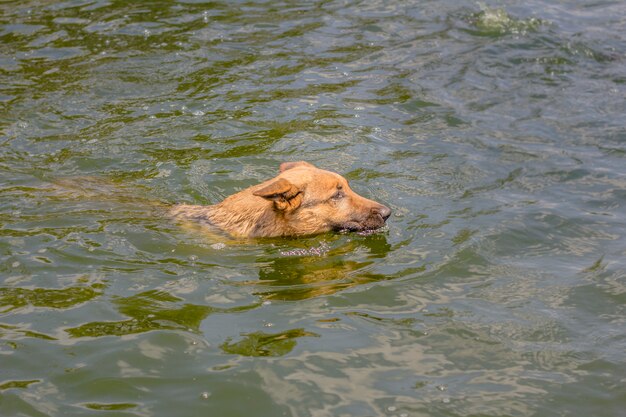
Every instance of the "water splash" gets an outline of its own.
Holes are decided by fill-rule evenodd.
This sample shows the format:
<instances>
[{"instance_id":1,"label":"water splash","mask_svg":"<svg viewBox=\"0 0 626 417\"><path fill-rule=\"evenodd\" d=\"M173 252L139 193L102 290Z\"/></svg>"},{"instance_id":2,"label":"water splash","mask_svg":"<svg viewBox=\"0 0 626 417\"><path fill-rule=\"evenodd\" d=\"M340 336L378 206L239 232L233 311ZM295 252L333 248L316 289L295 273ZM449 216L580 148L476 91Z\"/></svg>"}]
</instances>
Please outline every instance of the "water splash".
<instances>
[{"instance_id":1,"label":"water splash","mask_svg":"<svg viewBox=\"0 0 626 417\"><path fill-rule=\"evenodd\" d=\"M509 34L524 35L530 32L538 30L541 25L546 24L543 20L533 17L525 19L518 19L513 17L502 8L494 9L483 6L481 11L475 14L470 17L470 22L477 30L476 34L484 36L497 36Z\"/></svg>"},{"instance_id":2,"label":"water splash","mask_svg":"<svg viewBox=\"0 0 626 417\"><path fill-rule=\"evenodd\" d=\"M324 256L330 250L330 246L325 242L321 242L319 246L310 248L304 248L292 249L279 252L283 256Z\"/></svg>"}]
</instances>

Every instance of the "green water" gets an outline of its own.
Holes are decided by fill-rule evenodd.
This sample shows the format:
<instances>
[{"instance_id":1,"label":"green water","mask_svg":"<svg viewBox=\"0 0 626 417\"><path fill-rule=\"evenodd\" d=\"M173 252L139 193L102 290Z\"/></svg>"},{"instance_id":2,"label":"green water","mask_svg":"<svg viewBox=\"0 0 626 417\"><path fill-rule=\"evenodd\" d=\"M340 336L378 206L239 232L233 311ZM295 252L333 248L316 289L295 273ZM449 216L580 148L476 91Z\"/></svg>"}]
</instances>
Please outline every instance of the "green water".
<instances>
[{"instance_id":1,"label":"green water","mask_svg":"<svg viewBox=\"0 0 626 417\"><path fill-rule=\"evenodd\" d=\"M0 416L338 416L619 416L626 410L626 117L626 8L621 1L322 1L247 2L62 0L0 2ZM345 175L356 191L395 210L386 229L374 234L326 234L307 238L236 241L183 228L163 216L165 206L177 202L208 204L275 175L281 161L304 160Z\"/></svg>"}]
</instances>

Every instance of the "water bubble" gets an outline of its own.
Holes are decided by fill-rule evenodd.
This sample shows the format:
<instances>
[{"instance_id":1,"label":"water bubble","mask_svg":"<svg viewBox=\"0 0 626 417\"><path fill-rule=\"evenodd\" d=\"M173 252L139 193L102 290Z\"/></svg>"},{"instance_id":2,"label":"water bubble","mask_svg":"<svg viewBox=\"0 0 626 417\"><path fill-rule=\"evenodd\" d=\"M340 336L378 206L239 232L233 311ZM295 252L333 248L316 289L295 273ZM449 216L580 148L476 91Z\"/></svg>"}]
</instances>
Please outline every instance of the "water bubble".
<instances>
[{"instance_id":1,"label":"water bubble","mask_svg":"<svg viewBox=\"0 0 626 417\"><path fill-rule=\"evenodd\" d=\"M226 244L219 242L221 243L215 243L211 245L210 245L212 249L219 250L224 249L226 246Z\"/></svg>"},{"instance_id":2,"label":"water bubble","mask_svg":"<svg viewBox=\"0 0 626 417\"><path fill-rule=\"evenodd\" d=\"M263 301L262 305L264 306L268 306L272 304L272 302L268 300L264 301Z\"/></svg>"},{"instance_id":3,"label":"water bubble","mask_svg":"<svg viewBox=\"0 0 626 417\"><path fill-rule=\"evenodd\" d=\"M20 262L16 261L12 263L12 267L15 268L16 268L20 266Z\"/></svg>"},{"instance_id":4,"label":"water bubble","mask_svg":"<svg viewBox=\"0 0 626 417\"><path fill-rule=\"evenodd\" d=\"M397 410L397 407L393 406L388 406L387 409L388 411L393 412Z\"/></svg>"},{"instance_id":5,"label":"water bubble","mask_svg":"<svg viewBox=\"0 0 626 417\"><path fill-rule=\"evenodd\" d=\"M200 396L203 399L207 399L209 398L211 394L208 392L202 392Z\"/></svg>"},{"instance_id":6,"label":"water bubble","mask_svg":"<svg viewBox=\"0 0 626 417\"><path fill-rule=\"evenodd\" d=\"M450 398L446 397L445 396L442 400L442 402L448 404L446 403L450 403Z\"/></svg>"},{"instance_id":7,"label":"water bubble","mask_svg":"<svg viewBox=\"0 0 626 417\"><path fill-rule=\"evenodd\" d=\"M273 323L267 322L269 323L265 323L264 326L265 327L273 327L274 325Z\"/></svg>"},{"instance_id":8,"label":"water bubble","mask_svg":"<svg viewBox=\"0 0 626 417\"><path fill-rule=\"evenodd\" d=\"M203 116L205 113L204 112L200 110L197 110L192 113L195 116Z\"/></svg>"},{"instance_id":9,"label":"water bubble","mask_svg":"<svg viewBox=\"0 0 626 417\"><path fill-rule=\"evenodd\" d=\"M189 261L194 262L198 260L198 257L195 255L191 255L188 257Z\"/></svg>"},{"instance_id":10,"label":"water bubble","mask_svg":"<svg viewBox=\"0 0 626 417\"><path fill-rule=\"evenodd\" d=\"M437 385L436 388L441 391L446 391L448 387L446 386L448 385L442 384L441 385Z\"/></svg>"}]
</instances>

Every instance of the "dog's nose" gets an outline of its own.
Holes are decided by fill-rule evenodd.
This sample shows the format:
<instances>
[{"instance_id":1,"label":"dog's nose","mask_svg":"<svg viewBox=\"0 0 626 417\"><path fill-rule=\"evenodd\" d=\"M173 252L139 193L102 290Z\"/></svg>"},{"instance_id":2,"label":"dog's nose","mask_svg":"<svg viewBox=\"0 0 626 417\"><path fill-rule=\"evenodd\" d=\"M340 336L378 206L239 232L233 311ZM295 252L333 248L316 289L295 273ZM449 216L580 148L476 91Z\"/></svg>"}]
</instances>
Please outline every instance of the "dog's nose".
<instances>
[{"instance_id":1,"label":"dog's nose","mask_svg":"<svg viewBox=\"0 0 626 417\"><path fill-rule=\"evenodd\" d=\"M391 213L391 209L383 205L381 205L373 209L374 214L379 214L385 221L390 217Z\"/></svg>"}]
</instances>

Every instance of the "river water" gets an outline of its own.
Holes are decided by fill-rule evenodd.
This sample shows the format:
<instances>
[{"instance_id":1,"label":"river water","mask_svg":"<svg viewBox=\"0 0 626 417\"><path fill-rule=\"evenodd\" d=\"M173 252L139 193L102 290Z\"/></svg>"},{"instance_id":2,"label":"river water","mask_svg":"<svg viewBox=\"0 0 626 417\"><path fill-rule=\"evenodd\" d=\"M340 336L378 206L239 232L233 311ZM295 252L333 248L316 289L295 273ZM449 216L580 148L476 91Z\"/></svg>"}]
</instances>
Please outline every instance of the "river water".
<instances>
[{"instance_id":1,"label":"river water","mask_svg":"<svg viewBox=\"0 0 626 417\"><path fill-rule=\"evenodd\" d=\"M626 5L620 0L443 1L194 1L38 0L0 3L0 414L6 416L618 416L626 410ZM275 175L281 161L305 160L347 176L356 191L395 210L385 229L371 234L339 233L296 239L235 240L176 225L163 215L165 206L177 202L208 204Z\"/></svg>"}]
</instances>

